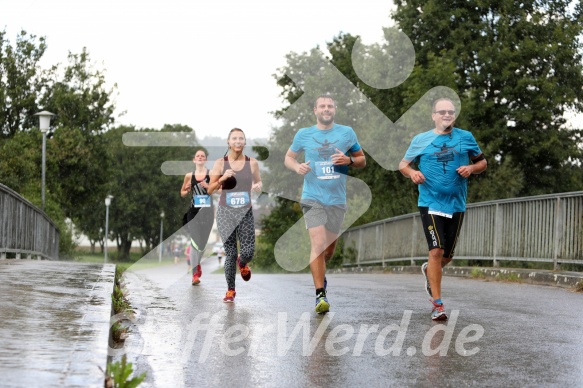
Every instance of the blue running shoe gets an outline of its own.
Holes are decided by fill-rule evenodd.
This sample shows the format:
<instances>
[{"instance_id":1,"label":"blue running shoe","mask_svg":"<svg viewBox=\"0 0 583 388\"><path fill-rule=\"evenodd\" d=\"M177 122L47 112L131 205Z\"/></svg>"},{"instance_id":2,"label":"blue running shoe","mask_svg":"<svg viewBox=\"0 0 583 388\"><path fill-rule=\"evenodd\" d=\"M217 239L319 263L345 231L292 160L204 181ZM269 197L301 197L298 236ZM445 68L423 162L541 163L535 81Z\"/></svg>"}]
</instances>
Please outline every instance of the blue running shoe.
<instances>
[{"instance_id":1,"label":"blue running shoe","mask_svg":"<svg viewBox=\"0 0 583 388\"><path fill-rule=\"evenodd\" d=\"M325 314L329 311L330 305L327 299L326 294L324 291L317 296L316 300L315 311L319 314Z\"/></svg>"},{"instance_id":2,"label":"blue running shoe","mask_svg":"<svg viewBox=\"0 0 583 388\"><path fill-rule=\"evenodd\" d=\"M434 306L432 312L431 317L432 315L432 320L437 321L443 321L448 319L448 318L444 310L444 305L435 303L433 300L430 300Z\"/></svg>"}]
</instances>

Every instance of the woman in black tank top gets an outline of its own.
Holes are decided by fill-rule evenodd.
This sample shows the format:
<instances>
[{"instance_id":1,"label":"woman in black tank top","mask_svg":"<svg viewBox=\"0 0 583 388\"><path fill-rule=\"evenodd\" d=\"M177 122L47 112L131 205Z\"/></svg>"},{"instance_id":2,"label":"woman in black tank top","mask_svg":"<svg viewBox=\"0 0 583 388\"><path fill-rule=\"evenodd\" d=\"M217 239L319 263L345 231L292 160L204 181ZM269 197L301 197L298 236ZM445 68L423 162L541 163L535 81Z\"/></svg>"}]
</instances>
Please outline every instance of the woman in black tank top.
<instances>
[{"instance_id":1,"label":"woman in black tank top","mask_svg":"<svg viewBox=\"0 0 583 388\"><path fill-rule=\"evenodd\" d=\"M185 197L191 193L191 199L189 209L185 216L183 222L191 237L188 263L189 267L188 271L192 270L192 285L196 285L200 283L200 278L202 274L200 263L202 257L214 222L214 209L211 196L207 191L210 181L209 171L206 167L207 155L204 150L198 150L193 157L193 161L195 165L195 171L185 175L183 184L181 190L181 196Z\"/></svg>"},{"instance_id":2,"label":"woman in black tank top","mask_svg":"<svg viewBox=\"0 0 583 388\"><path fill-rule=\"evenodd\" d=\"M261 192L262 184L257 160L242 154L246 143L245 135L241 129L235 128L229 132L228 143L229 150L226 155L215 162L211 174L208 190L211 194L220 189L221 194L217 211L217 224L226 255L224 267L228 290L222 301L227 302L234 302L235 294L236 263L239 268L243 280L248 281L252 275L248 263L253 259L255 246L255 230L251 199L251 192Z\"/></svg>"}]
</instances>

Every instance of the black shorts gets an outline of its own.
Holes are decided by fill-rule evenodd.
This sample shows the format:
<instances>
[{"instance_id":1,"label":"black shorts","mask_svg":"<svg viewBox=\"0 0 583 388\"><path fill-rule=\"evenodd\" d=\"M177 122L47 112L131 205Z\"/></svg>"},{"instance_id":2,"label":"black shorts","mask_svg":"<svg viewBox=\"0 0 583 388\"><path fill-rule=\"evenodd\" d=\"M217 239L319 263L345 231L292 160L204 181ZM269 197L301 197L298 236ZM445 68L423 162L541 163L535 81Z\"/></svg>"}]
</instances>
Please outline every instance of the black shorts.
<instances>
[{"instance_id":1,"label":"black shorts","mask_svg":"<svg viewBox=\"0 0 583 388\"><path fill-rule=\"evenodd\" d=\"M441 215L429 214L429 207L419 207L423 228L428 245L429 250L439 248L444 250L443 258L453 258L455 248L462 225L465 212L459 212L453 213L452 218L449 218Z\"/></svg>"}]
</instances>

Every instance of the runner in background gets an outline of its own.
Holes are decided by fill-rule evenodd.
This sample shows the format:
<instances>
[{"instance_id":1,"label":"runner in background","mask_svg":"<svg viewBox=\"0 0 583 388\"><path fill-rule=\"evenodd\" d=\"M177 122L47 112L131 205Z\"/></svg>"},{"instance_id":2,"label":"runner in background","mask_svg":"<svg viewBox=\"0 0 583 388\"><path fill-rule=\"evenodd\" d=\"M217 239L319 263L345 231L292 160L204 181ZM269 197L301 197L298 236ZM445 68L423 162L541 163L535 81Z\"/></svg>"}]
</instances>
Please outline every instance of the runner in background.
<instances>
[{"instance_id":1,"label":"runner in background","mask_svg":"<svg viewBox=\"0 0 583 388\"><path fill-rule=\"evenodd\" d=\"M190 194L191 198L189 210L185 215L183 221L190 236L190 240L189 244L191 248L189 252L190 264L192 271L192 285L199 285L202 274L200 263L202 257L214 222L214 210L212 198L207 191L210 180L209 170L204 166L207 161L207 154L205 150L200 149L193 155L193 162L195 165L195 170L191 173L185 175L180 194L183 198Z\"/></svg>"}]
</instances>

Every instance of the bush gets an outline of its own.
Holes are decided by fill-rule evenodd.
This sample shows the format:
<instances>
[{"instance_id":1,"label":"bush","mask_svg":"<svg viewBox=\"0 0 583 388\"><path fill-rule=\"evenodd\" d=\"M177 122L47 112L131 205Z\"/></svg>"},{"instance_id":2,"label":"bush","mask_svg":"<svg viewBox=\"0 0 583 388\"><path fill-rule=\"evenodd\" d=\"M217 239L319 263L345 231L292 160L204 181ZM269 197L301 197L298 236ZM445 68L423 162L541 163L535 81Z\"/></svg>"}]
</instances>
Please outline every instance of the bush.
<instances>
[{"instance_id":1,"label":"bush","mask_svg":"<svg viewBox=\"0 0 583 388\"><path fill-rule=\"evenodd\" d=\"M268 272L273 271L281 270L281 267L277 263L274 257L273 250L273 246L267 243L262 240L261 236L259 236L256 241L255 249L255 253L251 266Z\"/></svg>"},{"instance_id":2,"label":"bush","mask_svg":"<svg viewBox=\"0 0 583 388\"><path fill-rule=\"evenodd\" d=\"M121 361L108 364L106 374L105 387L110 388L136 388L145 378L147 373L143 373L136 377L130 378L133 372L133 366L131 363L127 363L126 355L123 355Z\"/></svg>"}]
</instances>

